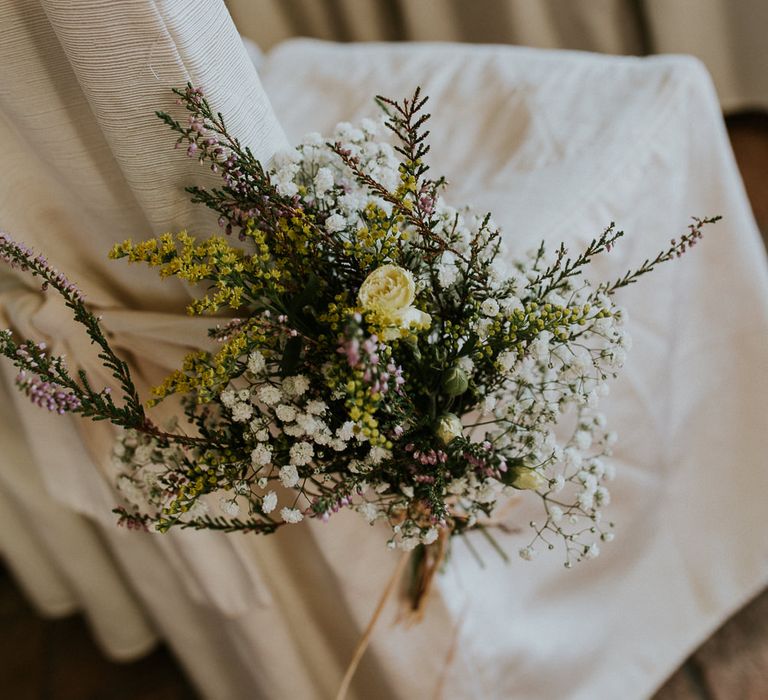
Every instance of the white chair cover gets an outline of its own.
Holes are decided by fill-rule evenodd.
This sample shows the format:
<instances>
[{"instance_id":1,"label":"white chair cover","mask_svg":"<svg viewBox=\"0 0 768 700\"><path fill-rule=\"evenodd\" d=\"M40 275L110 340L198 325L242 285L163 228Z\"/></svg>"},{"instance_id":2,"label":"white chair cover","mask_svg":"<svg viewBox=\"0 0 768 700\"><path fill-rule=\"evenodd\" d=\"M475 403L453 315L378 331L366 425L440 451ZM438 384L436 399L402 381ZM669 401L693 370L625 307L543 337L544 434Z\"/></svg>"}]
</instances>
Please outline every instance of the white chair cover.
<instances>
[{"instance_id":1,"label":"white chair cover","mask_svg":"<svg viewBox=\"0 0 768 700\"><path fill-rule=\"evenodd\" d=\"M708 79L698 65L684 59L626 60L498 48L399 46L339 47L300 42L286 45L268 57L261 74L289 136L369 111L373 92L404 95L419 81L434 99L434 163L457 182L451 198L492 209L517 249L542 238L581 243L613 218L635 234L595 271L608 276L665 244L691 213L723 213L727 219L690 257L624 297L634 316L636 348L608 409L623 438L613 512L621 538L594 563L566 573L557 558L505 566L487 550L485 571L466 557L460 543L420 626L409 630L391 625L396 605L390 604L354 684L359 698L431 697L441 685L445 698L645 697L712 628L765 583L768 567L758 545L766 534L760 496L768 482L763 466L768 428L764 401L768 290L765 262ZM222 3L210 1L0 1L0 58L7 70L0 82L0 138L6 166L0 176L0 227L40 249L80 284L138 370L150 380L177 357L200 337L201 326L180 317L188 293L181 287L104 259L113 241L185 226L202 231L214 224L203 211L188 206L181 186L207 178L170 146L173 138L151 114L157 108L175 109L166 88L191 80L205 89L239 135L265 160L285 139ZM108 651L124 657L151 644L153 629L169 642L206 698L330 698L396 560L383 546L383 534L348 514L262 538L184 532L161 537L126 532L113 527L109 435L88 424L47 416L7 389L4 395L13 412L1 422L0 497L14 504L3 521L26 528L30 560L0 527L0 548L41 606L53 612L78 605L89 612ZM0 287L1 323L57 343L73 358L88 358L54 305L18 278L5 274ZM523 539L511 535L502 544L513 553ZM51 587L40 586L38 577L52 570ZM455 640L454 662L444 663Z\"/></svg>"},{"instance_id":2,"label":"white chair cover","mask_svg":"<svg viewBox=\"0 0 768 700\"><path fill-rule=\"evenodd\" d=\"M617 538L598 559L565 572L560 558L545 552L532 566L519 560L506 566L480 536L474 540L487 565L481 569L465 546L457 542L446 575L440 579L441 598L459 629L454 665L443 685L445 698L535 699L647 698L672 670L731 614L766 585L768 570L764 544L768 531L762 492L768 485L768 265L731 150L711 80L699 61L686 57L625 58L514 48L423 44L340 45L295 40L268 53L260 75L290 141L310 128L326 132L336 121L370 114L373 93L405 97L419 84L431 98L432 166L451 181L450 199L493 212L512 249L523 252L545 239L552 245L564 240L577 250L612 220L628 233L612 253L595 262L594 278L609 278L663 249L694 216L719 213L725 217L687 257L668 265L620 295L630 314L634 347L604 409L621 437L615 455L618 471L607 516L616 522ZM382 662L392 660L389 633L382 630L373 645ZM337 575L349 588L363 577L341 561ZM361 595L351 600L361 624L369 614L372 601ZM529 539L526 532L499 540L510 554ZM391 679L417 667L411 659L387 666ZM516 514L521 525L541 516L535 503ZM433 634L433 654L443 657L451 642ZM339 529L328 529L322 542L338 548ZM420 697L433 691L408 692L403 680L397 686L404 697ZM362 552L366 533L358 533L350 551ZM299 86L286 78L301 72Z\"/></svg>"}]
</instances>

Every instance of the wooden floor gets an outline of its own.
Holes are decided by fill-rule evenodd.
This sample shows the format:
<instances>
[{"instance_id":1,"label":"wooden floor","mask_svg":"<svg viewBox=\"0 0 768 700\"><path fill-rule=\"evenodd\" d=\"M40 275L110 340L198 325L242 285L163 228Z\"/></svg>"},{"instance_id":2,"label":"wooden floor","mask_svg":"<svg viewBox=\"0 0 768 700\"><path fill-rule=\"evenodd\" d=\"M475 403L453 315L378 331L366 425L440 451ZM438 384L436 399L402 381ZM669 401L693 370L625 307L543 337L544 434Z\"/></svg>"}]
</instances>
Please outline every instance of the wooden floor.
<instances>
[{"instance_id":1,"label":"wooden floor","mask_svg":"<svg viewBox=\"0 0 768 700\"><path fill-rule=\"evenodd\" d=\"M51 621L38 618L23 598L8 575L0 568L0 699L15 700L195 700L196 694L168 651L162 647L138 662L127 664L112 663L102 656L82 619L77 617ZM652 700L768 700L768 595L767 591L730 620L694 653ZM729 120L729 132L758 222L763 232L768 233L768 115L744 115ZM597 698L594 700L621 700L612 698Z\"/></svg>"},{"instance_id":2,"label":"wooden floor","mask_svg":"<svg viewBox=\"0 0 768 700\"><path fill-rule=\"evenodd\" d=\"M195 700L197 695L167 650L161 647L137 662L121 664L111 662L104 657L96 645L83 619L77 616L56 620L44 620L38 617L22 596L6 571L0 568L0 700Z\"/></svg>"}]
</instances>

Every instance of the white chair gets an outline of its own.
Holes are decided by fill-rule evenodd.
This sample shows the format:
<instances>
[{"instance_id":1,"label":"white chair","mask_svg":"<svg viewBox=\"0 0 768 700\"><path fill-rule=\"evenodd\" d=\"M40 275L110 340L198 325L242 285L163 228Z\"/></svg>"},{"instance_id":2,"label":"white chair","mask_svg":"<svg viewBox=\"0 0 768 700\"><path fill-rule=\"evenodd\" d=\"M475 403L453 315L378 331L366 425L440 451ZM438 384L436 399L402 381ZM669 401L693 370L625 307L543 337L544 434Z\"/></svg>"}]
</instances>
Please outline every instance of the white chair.
<instances>
[{"instance_id":1,"label":"white chair","mask_svg":"<svg viewBox=\"0 0 768 700\"><path fill-rule=\"evenodd\" d=\"M208 229L213 218L188 204L182 186L211 178L173 149L173 138L153 116L154 109L175 109L168 88L190 81L204 88L244 142L264 159L306 130L328 131L335 121L374 114L373 95L406 96L418 83L431 96L433 167L451 180L450 199L492 211L513 248L522 251L542 239L579 246L614 219L629 235L593 271L608 278L657 251L684 227L690 215L723 214L725 218L692 253L621 296L631 315L635 347L605 409L621 437L610 513L619 535L598 560L566 572L558 555L506 565L488 548L482 570L458 541L421 624L410 629L390 624L398 606L391 600L352 687L358 698L426 697L541 700L648 696L687 654L768 581L762 496L766 486L768 287L765 259L706 71L687 57L634 59L508 48L448 45L339 45L289 41L267 54L260 70L263 89L222 3L211 0L102 3L91 0L1 1L0 106L4 168L0 180L0 227L45 252L82 287L142 376L152 379L198 337L201 326L180 318L188 291L105 259L112 242L177 228ZM37 544L31 566L7 529L0 528L0 548L35 598L76 604L90 614L104 647L118 657L146 648L156 632L168 642L206 698L331 698L396 561L379 533L350 513L264 538L185 532L166 536L140 535L113 527L109 431L42 413L7 388L8 417L1 422L0 496L14 504L13 527ZM2 322L68 348L70 359L85 355L58 311L25 281L4 272L0 293ZM515 553L526 534L502 536L502 546ZM518 512L523 525L533 516L524 504ZM55 571L48 587L39 579L47 569ZM92 583L105 581L98 597Z\"/></svg>"}]
</instances>

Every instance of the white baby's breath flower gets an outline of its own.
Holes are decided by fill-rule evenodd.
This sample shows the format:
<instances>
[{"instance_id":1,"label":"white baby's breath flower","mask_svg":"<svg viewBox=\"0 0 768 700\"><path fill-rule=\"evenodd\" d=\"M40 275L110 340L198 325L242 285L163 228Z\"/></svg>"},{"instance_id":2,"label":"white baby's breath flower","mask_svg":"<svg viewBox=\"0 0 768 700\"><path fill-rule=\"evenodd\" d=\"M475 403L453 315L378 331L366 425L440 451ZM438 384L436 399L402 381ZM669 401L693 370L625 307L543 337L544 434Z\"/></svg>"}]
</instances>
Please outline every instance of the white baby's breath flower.
<instances>
[{"instance_id":1,"label":"white baby's breath flower","mask_svg":"<svg viewBox=\"0 0 768 700\"><path fill-rule=\"evenodd\" d=\"M251 451L251 461L254 466L263 466L269 464L272 458L272 446L263 443L258 445Z\"/></svg>"},{"instance_id":2,"label":"white baby's breath flower","mask_svg":"<svg viewBox=\"0 0 768 700\"><path fill-rule=\"evenodd\" d=\"M361 128L366 136L369 137L374 138L379 135L380 131L380 127L378 123L372 119L368 118L363 118L360 123Z\"/></svg>"},{"instance_id":3,"label":"white baby's breath flower","mask_svg":"<svg viewBox=\"0 0 768 700\"><path fill-rule=\"evenodd\" d=\"M287 488L291 488L295 486L299 483L300 478L296 465L290 464L280 468L279 475L281 483Z\"/></svg>"},{"instance_id":4,"label":"white baby's breath flower","mask_svg":"<svg viewBox=\"0 0 768 700\"><path fill-rule=\"evenodd\" d=\"M370 525L381 515L375 505L371 503L366 502L361 504L356 507L358 511L366 520Z\"/></svg>"},{"instance_id":5,"label":"white baby's breath flower","mask_svg":"<svg viewBox=\"0 0 768 700\"><path fill-rule=\"evenodd\" d=\"M503 372L508 373L511 371L515 364L517 359L517 355L515 351L511 350L505 350L500 353L497 358L497 363Z\"/></svg>"},{"instance_id":6,"label":"white baby's breath flower","mask_svg":"<svg viewBox=\"0 0 768 700\"><path fill-rule=\"evenodd\" d=\"M353 421L346 421L337 431L337 437L341 440L345 442L349 441L353 438L354 434L355 424Z\"/></svg>"},{"instance_id":7,"label":"white baby's breath flower","mask_svg":"<svg viewBox=\"0 0 768 700\"><path fill-rule=\"evenodd\" d=\"M320 146L324 144L324 140L321 134L317 132L308 132L303 136L302 140L302 144L309 146Z\"/></svg>"},{"instance_id":8,"label":"white baby's breath flower","mask_svg":"<svg viewBox=\"0 0 768 700\"><path fill-rule=\"evenodd\" d=\"M329 216L326 220L325 225L327 233L335 233L344 229L347 225L347 221L341 214L336 213Z\"/></svg>"},{"instance_id":9,"label":"white baby's breath flower","mask_svg":"<svg viewBox=\"0 0 768 700\"><path fill-rule=\"evenodd\" d=\"M232 517L236 517L240 511L240 507L234 499L226 497L222 497L220 500L220 508L227 516Z\"/></svg>"},{"instance_id":10,"label":"white baby's breath flower","mask_svg":"<svg viewBox=\"0 0 768 700\"><path fill-rule=\"evenodd\" d=\"M594 492L589 490L585 490L580 492L577 498L577 502L581 509L587 511L591 510L594 506Z\"/></svg>"},{"instance_id":11,"label":"white baby's breath flower","mask_svg":"<svg viewBox=\"0 0 768 700\"><path fill-rule=\"evenodd\" d=\"M258 389L257 395L259 400L269 406L277 404L282 398L282 392L276 387L269 385L264 385Z\"/></svg>"},{"instance_id":12,"label":"white baby's breath flower","mask_svg":"<svg viewBox=\"0 0 768 700\"><path fill-rule=\"evenodd\" d=\"M151 460L153 450L152 445L146 444L140 444L136 449L134 453L133 459L134 463L141 465L146 464Z\"/></svg>"},{"instance_id":13,"label":"white baby's breath flower","mask_svg":"<svg viewBox=\"0 0 768 700\"><path fill-rule=\"evenodd\" d=\"M364 136L363 131L348 122L339 122L334 129L334 134L339 141L346 142L359 142L363 140Z\"/></svg>"},{"instance_id":14,"label":"white baby's breath flower","mask_svg":"<svg viewBox=\"0 0 768 700\"><path fill-rule=\"evenodd\" d=\"M304 517L302 513L299 509L285 507L281 509L280 514L281 518L287 523L293 524L298 523L302 521Z\"/></svg>"},{"instance_id":15,"label":"white baby's breath flower","mask_svg":"<svg viewBox=\"0 0 768 700\"><path fill-rule=\"evenodd\" d=\"M249 421L253 413L253 409L251 405L243 402L238 402L233 405L231 409L232 417L233 421L238 422L244 422Z\"/></svg>"},{"instance_id":16,"label":"white baby's breath flower","mask_svg":"<svg viewBox=\"0 0 768 700\"><path fill-rule=\"evenodd\" d=\"M459 359L457 365L469 376L473 373L475 368L473 360L469 356L464 356Z\"/></svg>"},{"instance_id":17,"label":"white baby's breath flower","mask_svg":"<svg viewBox=\"0 0 768 700\"><path fill-rule=\"evenodd\" d=\"M275 491L268 491L264 496L262 500L261 507L262 512L266 514L271 512L275 509L278 500Z\"/></svg>"},{"instance_id":18,"label":"white baby's breath flower","mask_svg":"<svg viewBox=\"0 0 768 700\"><path fill-rule=\"evenodd\" d=\"M254 374L259 374L266 368L266 362L264 357L261 352L255 351L249 354L247 365L250 372Z\"/></svg>"},{"instance_id":19,"label":"white baby's breath flower","mask_svg":"<svg viewBox=\"0 0 768 700\"><path fill-rule=\"evenodd\" d=\"M316 415L321 415L326 412L328 406L324 401L318 400L312 400L306 403L306 409L308 413Z\"/></svg>"},{"instance_id":20,"label":"white baby's breath flower","mask_svg":"<svg viewBox=\"0 0 768 700\"><path fill-rule=\"evenodd\" d=\"M298 398L302 396L309 389L310 383L306 376L302 375L288 376L282 381L282 387L287 395Z\"/></svg>"},{"instance_id":21,"label":"white baby's breath flower","mask_svg":"<svg viewBox=\"0 0 768 700\"><path fill-rule=\"evenodd\" d=\"M592 443L592 437L591 433L585 430L578 430L574 437L574 441L577 447L582 450L586 450L590 448Z\"/></svg>"},{"instance_id":22,"label":"white baby's breath flower","mask_svg":"<svg viewBox=\"0 0 768 700\"><path fill-rule=\"evenodd\" d=\"M584 555L586 559L593 559L600 555L600 551L599 547L596 543L592 543L587 549Z\"/></svg>"},{"instance_id":23,"label":"white baby's breath flower","mask_svg":"<svg viewBox=\"0 0 768 700\"><path fill-rule=\"evenodd\" d=\"M142 503L143 499L143 493L133 479L125 475L118 476L117 485L118 489L130 503L137 505Z\"/></svg>"},{"instance_id":24,"label":"white baby's breath flower","mask_svg":"<svg viewBox=\"0 0 768 700\"><path fill-rule=\"evenodd\" d=\"M487 504L495 502L498 498L503 486L500 482L494 479L487 479L476 492L475 499L478 503Z\"/></svg>"},{"instance_id":25,"label":"white baby's breath flower","mask_svg":"<svg viewBox=\"0 0 768 700\"><path fill-rule=\"evenodd\" d=\"M220 398L221 402L225 407L230 408L233 406L236 400L236 395L234 391L230 389L224 391L220 394Z\"/></svg>"},{"instance_id":26,"label":"white baby's breath flower","mask_svg":"<svg viewBox=\"0 0 768 700\"><path fill-rule=\"evenodd\" d=\"M459 274L459 270L456 264L456 257L451 251L445 251L442 255L438 263L437 270L438 281L441 287L446 289L456 282Z\"/></svg>"},{"instance_id":27,"label":"white baby's breath flower","mask_svg":"<svg viewBox=\"0 0 768 700\"><path fill-rule=\"evenodd\" d=\"M325 426L323 422L316 417L310 414L299 414L297 418L297 422L302 428L307 435L313 438L321 432Z\"/></svg>"},{"instance_id":28,"label":"white baby's breath flower","mask_svg":"<svg viewBox=\"0 0 768 700\"><path fill-rule=\"evenodd\" d=\"M328 167L320 167L314 179L314 184L316 193L319 197L323 195L334 186L334 180L332 172Z\"/></svg>"},{"instance_id":29,"label":"white baby's breath flower","mask_svg":"<svg viewBox=\"0 0 768 700\"><path fill-rule=\"evenodd\" d=\"M424 532L423 532L420 539L422 544L427 545L434 543L438 539L439 533L436 528L430 528Z\"/></svg>"},{"instance_id":30,"label":"white baby's breath flower","mask_svg":"<svg viewBox=\"0 0 768 700\"><path fill-rule=\"evenodd\" d=\"M281 170L297 164L301 161L301 154L294 148L284 148L276 152L273 156L273 165L276 169Z\"/></svg>"},{"instance_id":31,"label":"white baby's breath flower","mask_svg":"<svg viewBox=\"0 0 768 700\"><path fill-rule=\"evenodd\" d=\"M287 423L282 426L282 430L284 434L293 437L297 438L301 437L305 435L305 431L303 427L296 423Z\"/></svg>"},{"instance_id":32,"label":"white baby's breath flower","mask_svg":"<svg viewBox=\"0 0 768 700\"><path fill-rule=\"evenodd\" d=\"M595 491L595 500L598 506L602 507L608 505L610 502L610 493L608 489L603 486L598 486Z\"/></svg>"},{"instance_id":33,"label":"white baby's breath flower","mask_svg":"<svg viewBox=\"0 0 768 700\"><path fill-rule=\"evenodd\" d=\"M377 465L392 456L391 451L379 446L372 447L365 461L370 464Z\"/></svg>"},{"instance_id":34,"label":"white baby's breath flower","mask_svg":"<svg viewBox=\"0 0 768 700\"><path fill-rule=\"evenodd\" d=\"M508 316L512 314L517 310L523 310L524 308L522 303L519 298L513 296L507 297L500 300L500 306L503 313Z\"/></svg>"},{"instance_id":35,"label":"white baby's breath flower","mask_svg":"<svg viewBox=\"0 0 768 700\"><path fill-rule=\"evenodd\" d=\"M480 340L485 340L488 336L490 332L493 322L490 318L481 318L475 325L475 330Z\"/></svg>"},{"instance_id":36,"label":"white baby's breath flower","mask_svg":"<svg viewBox=\"0 0 768 700\"><path fill-rule=\"evenodd\" d=\"M304 441L294 444L289 451L291 463L297 466L302 466L310 463L314 455L314 449L311 443Z\"/></svg>"},{"instance_id":37,"label":"white baby's breath flower","mask_svg":"<svg viewBox=\"0 0 768 700\"><path fill-rule=\"evenodd\" d=\"M275 414L279 420L285 423L294 421L296 417L297 413L295 408L289 405L284 404L280 404L275 410Z\"/></svg>"},{"instance_id":38,"label":"white baby's breath flower","mask_svg":"<svg viewBox=\"0 0 768 700\"><path fill-rule=\"evenodd\" d=\"M278 179L276 184L276 188L279 194L283 196L290 197L295 196L298 192L298 187L292 180L286 179Z\"/></svg>"}]
</instances>

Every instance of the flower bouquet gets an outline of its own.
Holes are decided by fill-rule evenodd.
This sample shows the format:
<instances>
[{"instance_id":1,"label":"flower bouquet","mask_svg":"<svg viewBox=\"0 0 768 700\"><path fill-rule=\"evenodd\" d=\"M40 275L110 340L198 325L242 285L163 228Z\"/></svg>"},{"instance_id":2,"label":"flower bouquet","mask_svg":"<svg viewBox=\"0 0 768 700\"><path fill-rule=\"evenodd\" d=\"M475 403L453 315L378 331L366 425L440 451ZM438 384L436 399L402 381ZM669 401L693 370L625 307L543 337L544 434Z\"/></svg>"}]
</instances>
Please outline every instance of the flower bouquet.
<instances>
[{"instance_id":1,"label":"flower bouquet","mask_svg":"<svg viewBox=\"0 0 768 700\"><path fill-rule=\"evenodd\" d=\"M505 522L493 514L498 504L521 492L540 500L543 512L519 556L531 560L539 549L563 544L565 565L598 555L600 542L612 539L611 525L600 518L614 471L609 457L615 440L597 406L630 348L625 311L614 303L614 293L692 247L713 218L695 219L685 234L652 259L612 281L591 284L583 275L594 257L609 251L623 234L612 224L574 256L562 245L550 253L543 245L516 259L506 251L500 230L489 215L452 207L444 199L446 180L429 176L425 101L419 92L401 102L378 97L382 119L339 124L330 139L310 133L294 150L278 153L267 167L231 134L198 88L175 90L187 119L157 113L177 135L177 145L223 178L217 189L187 188L193 200L217 211L223 233L200 239L184 231L115 246L110 257L146 265L205 289L189 306L189 314L210 314L213 350L193 352L143 403L125 361L115 354L82 293L41 256L0 233L0 258L41 279L43 287L61 295L116 380L115 387L93 387L89 377L37 343L0 332L0 352L18 368L17 387L45 409L113 422L122 429L113 454L121 470L117 485L125 501L115 508L120 524L164 533L174 527L269 533L311 517L326 522L342 508L354 509L365 523L386 523L386 546L415 551L417 561L438 564L451 538L476 529L488 536ZM179 419L161 428L151 419L148 408L174 395L179 399ZM414 586L415 600L427 589L430 565L424 564Z\"/></svg>"}]
</instances>

